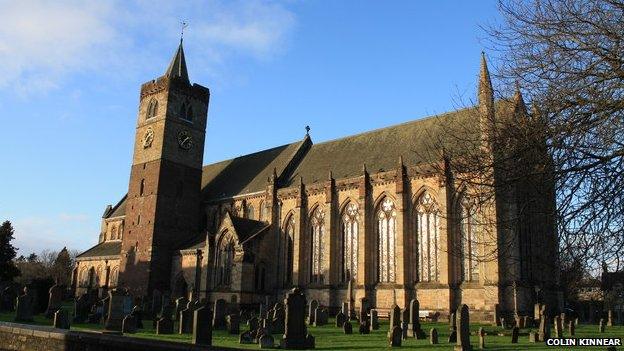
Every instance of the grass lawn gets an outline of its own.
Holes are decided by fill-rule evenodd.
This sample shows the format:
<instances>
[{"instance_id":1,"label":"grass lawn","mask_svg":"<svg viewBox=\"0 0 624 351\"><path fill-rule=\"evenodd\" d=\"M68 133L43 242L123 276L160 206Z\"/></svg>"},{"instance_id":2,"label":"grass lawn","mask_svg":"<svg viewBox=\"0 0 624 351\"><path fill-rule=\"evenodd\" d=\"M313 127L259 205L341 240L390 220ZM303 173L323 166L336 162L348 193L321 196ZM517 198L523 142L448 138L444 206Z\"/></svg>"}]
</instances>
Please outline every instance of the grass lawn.
<instances>
[{"instance_id":1,"label":"grass lawn","mask_svg":"<svg viewBox=\"0 0 624 351\"><path fill-rule=\"evenodd\" d=\"M309 327L308 332L316 338L316 349L323 350L375 350L389 348L386 335L388 328L388 321L380 320L381 328L368 335L357 335L357 327L354 322L354 335L344 335L341 329L333 327L333 321L331 318L328 325L320 327ZM485 338L486 349L491 350L554 350L587 349L587 347L548 347L543 343L528 343L528 329L522 329L518 344L510 344L511 336L497 336L503 329L489 325L471 324L471 331L475 331L482 326L488 334ZM420 350L437 349L450 349L450 345L447 341L449 333L447 323L423 323L423 329L428 333L430 328L437 327L440 345L430 345L428 340L416 340L412 338L403 341L402 349L416 349ZM605 333L598 333L598 325L580 325L576 330L576 337L613 337L624 338L624 326L607 327ZM192 335L156 335L150 320L144 320L144 329L131 336L182 342L190 342ZM223 331L213 331L213 345L252 349L259 349L258 344L238 344L238 335L230 335ZM103 326L92 324L71 324L71 330L101 330ZM47 320L43 315L37 315L33 324L44 325L51 325L51 320ZM0 321L13 321L14 313L0 313ZM474 349L478 349L478 336L471 336L471 343ZM276 344L282 336L275 334ZM241 325L241 331L246 330L244 325ZM71 309L69 304L64 308ZM602 346L601 350L607 348Z\"/></svg>"}]
</instances>

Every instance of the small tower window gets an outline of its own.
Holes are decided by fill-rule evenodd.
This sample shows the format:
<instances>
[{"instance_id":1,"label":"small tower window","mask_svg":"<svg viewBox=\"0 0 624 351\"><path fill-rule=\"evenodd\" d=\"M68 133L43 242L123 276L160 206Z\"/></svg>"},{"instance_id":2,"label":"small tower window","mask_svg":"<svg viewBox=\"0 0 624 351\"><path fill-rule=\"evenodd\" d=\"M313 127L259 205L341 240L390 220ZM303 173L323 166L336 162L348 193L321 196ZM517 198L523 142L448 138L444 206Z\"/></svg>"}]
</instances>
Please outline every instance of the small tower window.
<instances>
[{"instance_id":1,"label":"small tower window","mask_svg":"<svg viewBox=\"0 0 624 351\"><path fill-rule=\"evenodd\" d=\"M148 107L147 112L146 119L148 119L156 117L158 108L158 103L156 99L152 99L149 104Z\"/></svg>"},{"instance_id":2,"label":"small tower window","mask_svg":"<svg viewBox=\"0 0 624 351\"><path fill-rule=\"evenodd\" d=\"M142 179L140 183L139 196L143 196L144 192L145 184L145 179Z\"/></svg>"}]
</instances>

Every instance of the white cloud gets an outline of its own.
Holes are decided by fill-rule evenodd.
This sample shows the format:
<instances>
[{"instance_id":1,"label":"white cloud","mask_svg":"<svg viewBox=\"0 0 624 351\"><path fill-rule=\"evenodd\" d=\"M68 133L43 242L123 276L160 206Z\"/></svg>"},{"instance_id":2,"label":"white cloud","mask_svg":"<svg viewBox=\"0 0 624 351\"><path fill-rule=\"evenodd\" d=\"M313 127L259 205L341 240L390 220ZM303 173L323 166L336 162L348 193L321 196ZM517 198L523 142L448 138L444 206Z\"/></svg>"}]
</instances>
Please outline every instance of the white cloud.
<instances>
[{"instance_id":1,"label":"white cloud","mask_svg":"<svg viewBox=\"0 0 624 351\"><path fill-rule=\"evenodd\" d=\"M215 0L209 1L124 1L22 0L18 1L0 0L0 89L4 89L27 93L44 91L61 87L68 76L77 72L87 72L91 74L110 74L116 72L123 74L144 66L142 62L155 53L162 55L163 48L173 47L169 41L179 34L179 17L188 18L190 22L188 37L193 40L192 47L199 55L198 63L205 65L212 60L217 64L230 55L250 56L256 59L266 59L279 52L294 27L295 15L278 2L254 0L240 1Z\"/></svg>"}]
</instances>

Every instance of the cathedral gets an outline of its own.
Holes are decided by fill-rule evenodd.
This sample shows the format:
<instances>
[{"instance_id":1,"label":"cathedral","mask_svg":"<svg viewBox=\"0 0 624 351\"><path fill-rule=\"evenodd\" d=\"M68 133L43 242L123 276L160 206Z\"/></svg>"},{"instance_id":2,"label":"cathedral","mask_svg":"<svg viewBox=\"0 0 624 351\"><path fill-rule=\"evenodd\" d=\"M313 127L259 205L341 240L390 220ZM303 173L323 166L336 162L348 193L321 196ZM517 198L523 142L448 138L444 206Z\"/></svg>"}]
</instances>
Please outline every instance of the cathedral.
<instances>
[{"instance_id":1,"label":"cathedral","mask_svg":"<svg viewBox=\"0 0 624 351\"><path fill-rule=\"evenodd\" d=\"M473 133L487 133L484 118L503 118L525 106L520 94L509 100L495 100L485 58L481 62L476 106L317 144L308 133L295 142L204 166L203 162L210 89L190 81L181 42L164 75L141 85L134 149L127 194L114 205L105 207L98 243L78 256L72 279L76 294L120 288L148 300L164 294L171 297L190 296L212 302L219 299L241 306L253 306L266 301L280 301L291 287L300 286L307 296L334 311L346 300L361 301L384 311L395 303L404 309L412 298L419 298L421 310L446 316L464 302L471 308L471 319L488 319L499 313L531 313L537 300L558 301L557 236L552 218L529 218L512 227L493 225L487 231L478 227L478 216L489 216L497 220L523 217L518 201L522 194L535 193L529 189L497 189L489 211L474 210L469 189L458 187L451 172L439 173L434 166L445 163L438 152L431 152L428 141L447 138L447 126L461 123L472 126ZM548 206L555 201L550 188L537 199L537 206Z\"/></svg>"}]
</instances>

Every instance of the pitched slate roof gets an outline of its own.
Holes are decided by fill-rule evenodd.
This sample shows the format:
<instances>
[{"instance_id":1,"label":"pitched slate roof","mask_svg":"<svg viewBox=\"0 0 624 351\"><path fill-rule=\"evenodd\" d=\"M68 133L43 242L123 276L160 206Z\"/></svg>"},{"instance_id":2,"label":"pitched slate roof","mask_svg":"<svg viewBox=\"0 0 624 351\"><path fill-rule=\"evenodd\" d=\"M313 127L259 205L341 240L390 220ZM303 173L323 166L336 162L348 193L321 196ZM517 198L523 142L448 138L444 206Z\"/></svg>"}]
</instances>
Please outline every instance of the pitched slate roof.
<instances>
[{"instance_id":1,"label":"pitched slate roof","mask_svg":"<svg viewBox=\"0 0 624 351\"><path fill-rule=\"evenodd\" d=\"M171 78L179 78L184 81L189 82L189 78L183 48L182 40L181 39L179 46L170 63L166 71L165 76Z\"/></svg>"},{"instance_id":2,"label":"pitched slate roof","mask_svg":"<svg viewBox=\"0 0 624 351\"><path fill-rule=\"evenodd\" d=\"M121 251L121 241L106 241L96 245L77 256L78 259L82 258L86 258L106 256L112 256L119 255Z\"/></svg>"},{"instance_id":3,"label":"pitched slate roof","mask_svg":"<svg viewBox=\"0 0 624 351\"><path fill-rule=\"evenodd\" d=\"M249 240L256 235L268 228L270 225L265 222L248 219L231 215L230 217L235 230L238 236L240 244Z\"/></svg>"}]
</instances>

